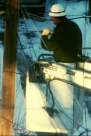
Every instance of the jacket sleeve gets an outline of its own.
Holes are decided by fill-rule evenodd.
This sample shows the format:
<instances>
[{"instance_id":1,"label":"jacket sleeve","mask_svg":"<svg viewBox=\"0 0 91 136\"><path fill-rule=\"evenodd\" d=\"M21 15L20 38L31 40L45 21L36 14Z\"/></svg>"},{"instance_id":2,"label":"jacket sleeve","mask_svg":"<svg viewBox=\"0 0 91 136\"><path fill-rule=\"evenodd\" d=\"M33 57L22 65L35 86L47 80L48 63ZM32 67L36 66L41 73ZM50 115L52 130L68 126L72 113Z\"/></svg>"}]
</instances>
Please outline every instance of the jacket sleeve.
<instances>
[{"instance_id":1,"label":"jacket sleeve","mask_svg":"<svg viewBox=\"0 0 91 136\"><path fill-rule=\"evenodd\" d=\"M51 37L52 38L48 38L48 36L44 35L41 37L41 44L42 48L46 50L53 51L57 48L56 47L55 44L56 46L55 39Z\"/></svg>"}]
</instances>

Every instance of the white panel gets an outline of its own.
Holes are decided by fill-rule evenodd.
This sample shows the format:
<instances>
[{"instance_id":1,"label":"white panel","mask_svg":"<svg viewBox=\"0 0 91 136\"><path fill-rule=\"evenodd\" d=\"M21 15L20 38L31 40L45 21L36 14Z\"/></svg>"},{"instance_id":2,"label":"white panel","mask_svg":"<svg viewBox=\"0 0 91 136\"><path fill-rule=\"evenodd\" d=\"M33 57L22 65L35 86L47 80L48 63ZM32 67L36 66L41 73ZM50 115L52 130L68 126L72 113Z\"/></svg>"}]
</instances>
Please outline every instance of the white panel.
<instances>
[{"instance_id":1,"label":"white panel","mask_svg":"<svg viewBox=\"0 0 91 136\"><path fill-rule=\"evenodd\" d=\"M42 92L43 91L39 88L38 84L29 82L29 78L27 75L26 90L26 129L31 131L38 132L45 132L60 133L68 133L68 131L64 126L59 120L58 116L55 113L53 118L50 116L49 115L44 108L46 105L46 99Z\"/></svg>"},{"instance_id":2,"label":"white panel","mask_svg":"<svg viewBox=\"0 0 91 136\"><path fill-rule=\"evenodd\" d=\"M40 88L37 83L33 83L29 82L29 78L27 74L26 91L26 128L31 131L42 132L62 133L73 133L83 121L83 111L82 113L83 105L83 101L84 91L80 92L80 88L79 87L75 89L74 86L70 85L59 80L54 80L50 82L50 86L51 91L50 93L50 89L47 96L44 94ZM53 70L55 71L52 71L52 67L49 68L51 69L46 69L44 70L49 70L47 74L51 74L50 73L54 76L54 75L70 81L70 80L74 82L75 79L75 82L79 82L81 77L81 82L83 79L83 75L84 74L80 73L80 78L78 73L71 75L67 75L67 69L63 69L63 65L60 70L60 66L57 66L57 69L54 65ZM46 106L52 109L54 113L52 117L52 115L50 116L48 111L43 108ZM78 117L80 117L79 119L77 116L78 114L82 115ZM82 81L81 85L83 83ZM53 103L54 100L54 105ZM67 67L69 67L68 65ZM61 70L62 68L62 72ZM76 91L77 89L77 93ZM73 68L72 69L73 71Z\"/></svg>"}]
</instances>

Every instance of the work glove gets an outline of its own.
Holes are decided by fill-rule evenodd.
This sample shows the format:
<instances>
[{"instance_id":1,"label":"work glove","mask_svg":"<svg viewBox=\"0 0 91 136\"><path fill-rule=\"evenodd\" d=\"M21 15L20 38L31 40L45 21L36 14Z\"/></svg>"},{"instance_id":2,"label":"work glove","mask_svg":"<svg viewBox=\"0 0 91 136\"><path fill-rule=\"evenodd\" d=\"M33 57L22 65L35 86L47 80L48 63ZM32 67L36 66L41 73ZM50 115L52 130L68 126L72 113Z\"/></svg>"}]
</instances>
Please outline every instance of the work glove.
<instances>
[{"instance_id":1,"label":"work glove","mask_svg":"<svg viewBox=\"0 0 91 136\"><path fill-rule=\"evenodd\" d=\"M47 28L45 28L42 33L42 35L47 35L51 34L52 30L51 32L51 29Z\"/></svg>"}]
</instances>

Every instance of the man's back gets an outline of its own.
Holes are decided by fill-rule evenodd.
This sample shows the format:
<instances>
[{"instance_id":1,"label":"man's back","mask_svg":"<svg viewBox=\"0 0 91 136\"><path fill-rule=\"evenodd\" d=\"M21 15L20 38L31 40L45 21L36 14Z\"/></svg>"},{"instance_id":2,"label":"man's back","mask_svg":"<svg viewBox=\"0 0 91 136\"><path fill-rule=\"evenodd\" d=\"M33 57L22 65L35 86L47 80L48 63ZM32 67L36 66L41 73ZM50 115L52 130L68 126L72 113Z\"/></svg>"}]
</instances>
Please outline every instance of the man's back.
<instances>
[{"instance_id":1,"label":"man's back","mask_svg":"<svg viewBox=\"0 0 91 136\"><path fill-rule=\"evenodd\" d=\"M62 61L71 62L71 61L73 62L77 60L78 59L77 55L80 54L81 54L82 42L82 37L81 32L79 28L76 23L73 22L67 19L63 19L65 20L60 23L60 24L55 27L54 32L51 36L50 40L49 38L48 40L47 36L42 36L42 37L44 41L47 46L48 50L53 51L54 51L54 59L57 61ZM45 50L46 49L43 43L42 42L42 46Z\"/></svg>"}]
</instances>

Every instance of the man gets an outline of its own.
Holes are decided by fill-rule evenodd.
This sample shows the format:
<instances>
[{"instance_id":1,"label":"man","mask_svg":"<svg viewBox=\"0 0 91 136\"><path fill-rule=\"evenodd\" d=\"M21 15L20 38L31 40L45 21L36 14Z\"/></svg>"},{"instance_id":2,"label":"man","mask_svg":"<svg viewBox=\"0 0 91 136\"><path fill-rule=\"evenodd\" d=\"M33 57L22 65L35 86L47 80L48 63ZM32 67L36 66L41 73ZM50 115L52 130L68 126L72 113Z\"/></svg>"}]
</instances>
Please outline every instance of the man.
<instances>
[{"instance_id":1,"label":"man","mask_svg":"<svg viewBox=\"0 0 91 136\"><path fill-rule=\"evenodd\" d=\"M66 16L67 15L65 10L64 9L61 4L56 4L52 6L50 11L49 13L49 17L50 15L51 19L56 26L54 29L54 30L52 34L50 29L44 29L42 33L41 44L42 48L44 48L46 50L52 51L54 52L53 56L54 56L55 61L60 62L75 62L80 61L79 55L80 56L81 56L82 40L82 35L80 30L77 24L73 22L72 21L67 19ZM50 38L49 36L50 34Z\"/></svg>"},{"instance_id":2,"label":"man","mask_svg":"<svg viewBox=\"0 0 91 136\"><path fill-rule=\"evenodd\" d=\"M77 24L66 18L66 14L67 15L63 7L59 4L56 4L52 6L50 11L49 13L49 17L50 15L51 19L56 26L55 27L53 32L52 33L50 29L44 29L42 33L41 40L41 46L46 50L53 51L53 54L55 61L60 62L74 63L75 62L80 61L80 60L79 56L81 56L82 40L82 35L80 30ZM58 81L54 79L54 81L52 81L50 86L51 86L52 90L54 87L57 95L55 97L57 100L58 103L58 99L59 93L61 97L61 99L60 97L59 102L64 112L65 113L71 118L72 118L73 114L73 94L72 94L74 87L70 85L69 86L64 82ZM61 119L62 121L66 127L67 128L71 127L72 123L74 124L72 121L72 119L70 123L69 118L66 118L66 122L62 117ZM68 136L65 134L60 134L60 136ZM67 126L69 125L67 124L71 124L71 125ZM65 97L66 95L67 97L67 98Z\"/></svg>"}]
</instances>

